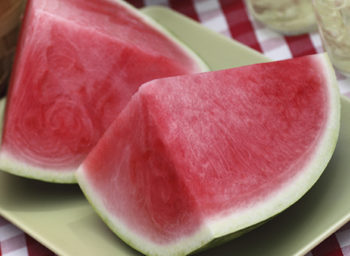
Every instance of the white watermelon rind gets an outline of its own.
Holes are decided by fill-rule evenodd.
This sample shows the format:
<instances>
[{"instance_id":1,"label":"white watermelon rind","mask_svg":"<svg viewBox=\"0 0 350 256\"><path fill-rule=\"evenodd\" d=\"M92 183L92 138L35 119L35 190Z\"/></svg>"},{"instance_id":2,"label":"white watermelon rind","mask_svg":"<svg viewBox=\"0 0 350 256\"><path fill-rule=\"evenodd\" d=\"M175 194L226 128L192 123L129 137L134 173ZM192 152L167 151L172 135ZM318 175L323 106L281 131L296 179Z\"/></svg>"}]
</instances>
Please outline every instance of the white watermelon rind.
<instances>
[{"instance_id":1,"label":"white watermelon rind","mask_svg":"<svg viewBox=\"0 0 350 256\"><path fill-rule=\"evenodd\" d=\"M51 171L49 176L47 172L49 171L31 167L27 165L22 162L17 160L6 152L0 152L0 170L6 170L6 172L18 176L24 177L46 181L57 183L76 183L74 172L70 171L62 175L62 171L59 172L57 171L52 174ZM0 99L0 134L2 134L4 122L3 122L5 114L6 104L6 98ZM1 143L2 136L0 136L0 145Z\"/></svg>"},{"instance_id":2,"label":"white watermelon rind","mask_svg":"<svg viewBox=\"0 0 350 256\"><path fill-rule=\"evenodd\" d=\"M26 178L55 183L72 184L77 182L75 178L75 174L74 174L76 170L70 171L55 170L51 168L49 169L35 167L34 168L32 164L26 163L22 160L17 159L6 151L2 151L0 154L0 170L4 170L8 173Z\"/></svg>"},{"instance_id":3,"label":"white watermelon rind","mask_svg":"<svg viewBox=\"0 0 350 256\"><path fill-rule=\"evenodd\" d=\"M206 220L205 224L200 227L199 230L190 236L182 237L172 243L164 245L156 244L152 242L145 237L132 231L127 225L110 214L103 204L103 199L99 198L98 193L89 182L87 178L84 174L84 165L80 166L76 174L78 182L83 192L95 210L110 228L114 232L123 240L128 244L147 255L164 255L173 256L184 255L208 246L218 243L222 240L235 237L245 232L255 225L261 223L285 210L301 198L315 183L319 178L332 156L338 139L340 126L340 102L339 89L333 68L326 54L320 54L314 57L314 61L321 66L328 83L329 109L328 118L324 128L324 132L317 141L316 149L308 165L304 167L304 171L302 171L279 190L262 201L235 212Z\"/></svg>"},{"instance_id":4,"label":"white watermelon rind","mask_svg":"<svg viewBox=\"0 0 350 256\"><path fill-rule=\"evenodd\" d=\"M76 183L74 172L67 172L63 176L61 171L59 172L57 171L53 173L51 171L49 176L48 171L31 167L25 164L20 161L16 160L16 159L5 152L0 152L0 171L4 170L8 173L18 176L45 181L57 183ZM0 99L0 134L2 134L3 126L4 122L1 120L4 120L6 104L6 98ZM0 136L0 145L1 141L2 136Z\"/></svg>"},{"instance_id":5,"label":"white watermelon rind","mask_svg":"<svg viewBox=\"0 0 350 256\"><path fill-rule=\"evenodd\" d=\"M13 175L20 176L26 178L38 180L47 182L58 183L70 184L77 183L75 176L75 169L70 171L64 171L64 173L60 170L47 169L35 167L31 164L27 164L22 160L16 159L16 157L3 150L0 146L0 171L4 171ZM0 100L0 134L2 135L6 108L6 98ZM0 137L0 145L2 141L2 136Z\"/></svg>"}]
</instances>

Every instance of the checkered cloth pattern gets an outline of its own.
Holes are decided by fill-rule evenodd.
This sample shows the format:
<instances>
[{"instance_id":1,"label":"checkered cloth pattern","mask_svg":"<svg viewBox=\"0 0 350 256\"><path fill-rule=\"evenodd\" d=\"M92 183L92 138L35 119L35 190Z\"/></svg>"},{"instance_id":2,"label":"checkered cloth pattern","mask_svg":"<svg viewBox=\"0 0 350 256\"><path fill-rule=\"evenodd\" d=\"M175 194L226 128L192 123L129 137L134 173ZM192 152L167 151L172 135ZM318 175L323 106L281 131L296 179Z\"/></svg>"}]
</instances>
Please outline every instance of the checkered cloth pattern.
<instances>
[{"instance_id":1,"label":"checkered cloth pattern","mask_svg":"<svg viewBox=\"0 0 350 256\"><path fill-rule=\"evenodd\" d=\"M273 60L281 60L315 53L324 52L318 32L296 36L284 36L269 29L262 24L254 20L247 10L244 0L129 0L128 2L138 8L151 5L160 5L168 7L185 15L199 22L210 29L234 39L260 52ZM0 216L0 256L50 256L55 254ZM307 254L307 256L350 256L350 222L349 222L323 242ZM337 75L341 93L350 97L350 79L345 77L338 73Z\"/></svg>"}]
</instances>

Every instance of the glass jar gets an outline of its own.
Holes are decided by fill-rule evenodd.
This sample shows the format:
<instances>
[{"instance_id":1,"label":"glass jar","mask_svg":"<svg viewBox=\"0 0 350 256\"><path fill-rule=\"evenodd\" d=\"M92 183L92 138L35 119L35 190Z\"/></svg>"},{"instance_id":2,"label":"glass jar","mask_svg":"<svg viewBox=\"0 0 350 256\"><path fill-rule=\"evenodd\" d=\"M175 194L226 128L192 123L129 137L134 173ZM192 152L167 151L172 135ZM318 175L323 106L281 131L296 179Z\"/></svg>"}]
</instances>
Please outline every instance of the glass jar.
<instances>
[{"instance_id":1,"label":"glass jar","mask_svg":"<svg viewBox=\"0 0 350 256\"><path fill-rule=\"evenodd\" d=\"M318 23L319 30L323 45L329 56L335 68L346 75L350 74L350 0L313 0L314 7Z\"/></svg>"},{"instance_id":2,"label":"glass jar","mask_svg":"<svg viewBox=\"0 0 350 256\"><path fill-rule=\"evenodd\" d=\"M249 10L253 17L264 24L270 28L279 32L286 35L296 35L305 33L313 31L317 29L316 23L316 19L314 14L311 0L246 0Z\"/></svg>"}]
</instances>

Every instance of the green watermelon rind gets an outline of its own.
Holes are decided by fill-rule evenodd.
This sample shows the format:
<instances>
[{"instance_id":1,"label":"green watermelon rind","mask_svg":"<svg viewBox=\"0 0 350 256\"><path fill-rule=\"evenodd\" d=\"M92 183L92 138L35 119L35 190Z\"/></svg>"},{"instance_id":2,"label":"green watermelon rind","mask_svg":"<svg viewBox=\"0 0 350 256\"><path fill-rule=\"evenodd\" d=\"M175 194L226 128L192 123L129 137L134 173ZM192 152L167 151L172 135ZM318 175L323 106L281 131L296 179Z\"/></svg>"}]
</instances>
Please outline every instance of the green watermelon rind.
<instances>
[{"instance_id":1,"label":"green watermelon rind","mask_svg":"<svg viewBox=\"0 0 350 256\"><path fill-rule=\"evenodd\" d=\"M110 214L103 204L103 200L94 189L84 174L84 165L81 165L76 173L77 180L84 194L97 213L110 228L115 233L124 241L132 247L148 255L165 255L174 256L185 255L224 242L228 239L234 238L246 232L285 210L301 198L316 182L326 167L333 154L338 139L340 126L340 102L339 89L333 68L326 54L319 54L315 62L321 65L328 83L329 109L328 118L325 125L324 131L315 145L313 155L309 162L299 174L277 191L264 200L242 210L228 215L209 219L193 234L189 236L181 238L168 245L158 245L152 242L145 237L129 229L123 222Z\"/></svg>"}]
</instances>

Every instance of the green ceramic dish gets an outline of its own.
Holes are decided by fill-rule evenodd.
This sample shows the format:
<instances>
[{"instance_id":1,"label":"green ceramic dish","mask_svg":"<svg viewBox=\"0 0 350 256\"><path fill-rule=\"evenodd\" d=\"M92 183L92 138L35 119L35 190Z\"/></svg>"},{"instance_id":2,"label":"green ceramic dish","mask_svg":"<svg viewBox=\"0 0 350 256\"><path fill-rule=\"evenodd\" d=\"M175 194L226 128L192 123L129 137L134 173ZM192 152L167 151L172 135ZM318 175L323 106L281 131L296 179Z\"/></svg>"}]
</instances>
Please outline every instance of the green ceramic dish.
<instances>
[{"instance_id":1,"label":"green ceramic dish","mask_svg":"<svg viewBox=\"0 0 350 256\"><path fill-rule=\"evenodd\" d=\"M0 214L58 254L74 256L79 255L89 256L104 255L122 256L139 254L119 240L104 224L95 213L83 196L77 185L65 185L49 184L21 178L0 172ZM267 223L235 240L226 244L198 254L203 256L222 255L257 256L257 255L276 256L303 255L335 231L350 219L350 156L350 118L342 118L340 139L333 158L325 172L313 188L297 203ZM143 11L153 17L196 51L208 64L214 70L268 61L268 59L244 46L208 30L176 13L160 7L151 7ZM350 101L342 99L342 116L350 116Z\"/></svg>"}]
</instances>

